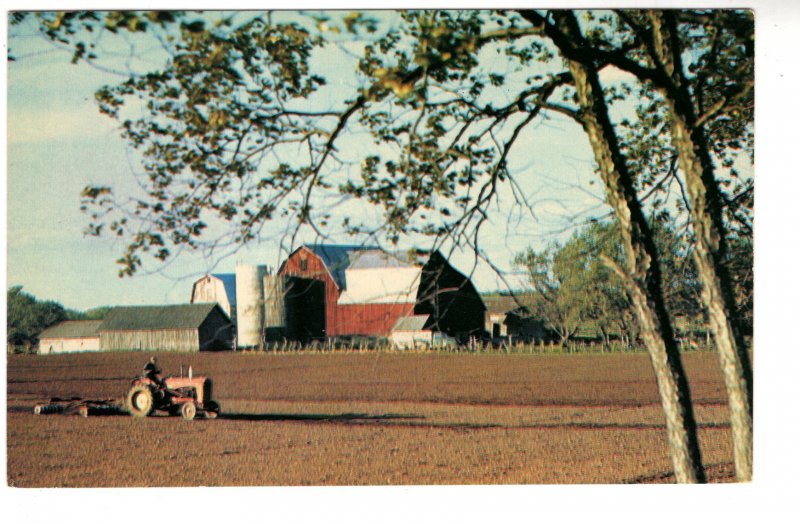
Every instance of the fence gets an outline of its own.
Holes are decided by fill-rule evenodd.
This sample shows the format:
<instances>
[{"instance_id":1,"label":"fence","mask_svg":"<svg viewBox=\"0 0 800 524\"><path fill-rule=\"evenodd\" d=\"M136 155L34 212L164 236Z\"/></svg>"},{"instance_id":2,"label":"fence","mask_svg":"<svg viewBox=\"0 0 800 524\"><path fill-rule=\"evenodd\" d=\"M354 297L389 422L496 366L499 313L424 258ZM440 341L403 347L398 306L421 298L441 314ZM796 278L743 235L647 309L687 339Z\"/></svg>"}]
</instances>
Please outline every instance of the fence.
<instances>
[{"instance_id":1,"label":"fence","mask_svg":"<svg viewBox=\"0 0 800 524\"><path fill-rule=\"evenodd\" d=\"M322 353L335 352L354 352L358 353L383 351L400 352L474 353L479 354L591 354L614 353L633 353L647 351L643 345L627 345L614 340L608 345L593 341L578 341L564 345L558 342L541 340L530 342L508 342L494 343L475 340L468 343L454 346L431 347L426 345L421 345L414 349L397 349L389 339L377 339L361 338L359 339L332 339L303 342L287 340L266 343L262 349L249 349L248 352L285 353L302 352ZM709 340L678 339L679 349L684 352L714 350L713 342Z\"/></svg>"}]
</instances>

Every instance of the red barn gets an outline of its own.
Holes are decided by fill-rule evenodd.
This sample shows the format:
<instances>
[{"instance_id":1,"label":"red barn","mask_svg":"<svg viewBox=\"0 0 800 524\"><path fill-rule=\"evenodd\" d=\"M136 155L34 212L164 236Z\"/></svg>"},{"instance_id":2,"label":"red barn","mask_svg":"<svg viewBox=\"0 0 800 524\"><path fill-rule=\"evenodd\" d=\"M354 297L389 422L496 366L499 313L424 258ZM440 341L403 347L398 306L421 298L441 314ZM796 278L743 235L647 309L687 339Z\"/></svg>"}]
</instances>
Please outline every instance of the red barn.
<instances>
[{"instance_id":1,"label":"red barn","mask_svg":"<svg viewBox=\"0 0 800 524\"><path fill-rule=\"evenodd\" d=\"M482 334L485 310L480 296L468 278L453 268L437 250L428 255L412 256L387 253L374 246L338 245L304 245L293 252L282 265L278 273L289 278L290 288L287 294L287 311L293 311L288 322L290 335L302 338L360 335L369 336L388 336L399 317L411 315L430 315L429 327L449 335L463 337Z\"/></svg>"}]
</instances>

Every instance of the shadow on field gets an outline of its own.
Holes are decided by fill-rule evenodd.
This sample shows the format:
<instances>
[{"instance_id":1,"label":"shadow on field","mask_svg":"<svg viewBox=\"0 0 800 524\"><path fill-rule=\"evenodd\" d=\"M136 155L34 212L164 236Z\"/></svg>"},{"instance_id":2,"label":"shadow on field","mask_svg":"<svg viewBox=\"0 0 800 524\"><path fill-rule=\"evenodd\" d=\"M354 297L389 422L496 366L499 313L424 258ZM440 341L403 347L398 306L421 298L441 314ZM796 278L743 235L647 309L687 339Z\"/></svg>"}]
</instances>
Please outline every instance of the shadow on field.
<instances>
[{"instance_id":1,"label":"shadow on field","mask_svg":"<svg viewBox=\"0 0 800 524\"><path fill-rule=\"evenodd\" d=\"M586 430L590 431L605 430L660 431L666 428L664 424L618 423L581 423L577 422L526 424L510 424L471 422L443 422L427 421L425 416L410 414L386 414L372 415L360 413L324 414L270 413L266 414L236 413L223 413L217 418L227 420L258 421L282 421L319 422L343 424L361 424L365 423L410 429L429 428L457 430L484 430L501 428L519 430ZM729 423L706 423L697 425L702 429L724 429L729 427Z\"/></svg>"},{"instance_id":2,"label":"shadow on field","mask_svg":"<svg viewBox=\"0 0 800 524\"><path fill-rule=\"evenodd\" d=\"M372 415L360 413L324 414L305 414L271 413L267 414L223 413L217 418L229 420L262 421L320 421L343 422L372 421L401 420L415 420L424 419L424 416L403 414L388 414Z\"/></svg>"},{"instance_id":3,"label":"shadow on field","mask_svg":"<svg viewBox=\"0 0 800 524\"><path fill-rule=\"evenodd\" d=\"M736 483L735 467L733 462L718 462L720 463L709 464L704 466L705 471L708 483ZM624 480L622 484L671 484L675 483L674 471L665 471L652 474L639 476L629 479Z\"/></svg>"}]
</instances>

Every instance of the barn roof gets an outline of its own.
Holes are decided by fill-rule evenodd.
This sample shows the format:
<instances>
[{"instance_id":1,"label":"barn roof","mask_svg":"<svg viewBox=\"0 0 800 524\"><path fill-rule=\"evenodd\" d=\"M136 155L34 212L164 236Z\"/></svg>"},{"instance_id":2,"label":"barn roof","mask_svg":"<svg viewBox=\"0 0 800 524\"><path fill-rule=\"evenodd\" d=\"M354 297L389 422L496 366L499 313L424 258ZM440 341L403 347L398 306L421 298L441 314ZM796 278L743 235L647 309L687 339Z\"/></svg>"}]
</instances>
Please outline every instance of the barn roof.
<instances>
[{"instance_id":1,"label":"barn roof","mask_svg":"<svg viewBox=\"0 0 800 524\"><path fill-rule=\"evenodd\" d=\"M310 250L320 258L327 268L339 289L346 289L345 270L350 266L350 255L354 252L373 250L378 250L378 246L360 245L305 244L304 247Z\"/></svg>"},{"instance_id":2,"label":"barn roof","mask_svg":"<svg viewBox=\"0 0 800 524\"><path fill-rule=\"evenodd\" d=\"M223 284L230 306L236 306L236 278L235 274L231 273L217 273L210 275L220 280Z\"/></svg>"},{"instance_id":3,"label":"barn roof","mask_svg":"<svg viewBox=\"0 0 800 524\"><path fill-rule=\"evenodd\" d=\"M378 249L372 249L351 253L350 263L345 272L347 288L339 297L338 304L371 304L388 303L395 304L416 302L424 262L418 254L406 253L391 253Z\"/></svg>"},{"instance_id":4,"label":"barn roof","mask_svg":"<svg viewBox=\"0 0 800 524\"><path fill-rule=\"evenodd\" d=\"M98 336L98 329L104 320L86 320L84 321L65 321L50 327L43 331L39 336L40 340L48 338L86 338Z\"/></svg>"},{"instance_id":5,"label":"barn roof","mask_svg":"<svg viewBox=\"0 0 800 524\"><path fill-rule=\"evenodd\" d=\"M418 331L423 330L431 315L413 315L409 316L399 317L392 328L392 331Z\"/></svg>"},{"instance_id":6,"label":"barn roof","mask_svg":"<svg viewBox=\"0 0 800 524\"><path fill-rule=\"evenodd\" d=\"M371 249L356 252L350 254L350 263L347 269L352 270L361 269L400 268L407 267L420 267L425 263L418 256L407 253L391 253L378 249Z\"/></svg>"},{"instance_id":7,"label":"barn roof","mask_svg":"<svg viewBox=\"0 0 800 524\"><path fill-rule=\"evenodd\" d=\"M161 305L157 306L122 306L113 308L108 314L98 329L99 332L116 331L151 330L182 329L198 328L215 308L227 318L221 308L215 303L199 303L195 304Z\"/></svg>"},{"instance_id":8,"label":"barn roof","mask_svg":"<svg viewBox=\"0 0 800 524\"><path fill-rule=\"evenodd\" d=\"M346 275L348 287L338 298L338 304L387 304L416 303L421 279L422 268L415 266L398 266L386 269L382 267L376 268L348 268Z\"/></svg>"}]
</instances>

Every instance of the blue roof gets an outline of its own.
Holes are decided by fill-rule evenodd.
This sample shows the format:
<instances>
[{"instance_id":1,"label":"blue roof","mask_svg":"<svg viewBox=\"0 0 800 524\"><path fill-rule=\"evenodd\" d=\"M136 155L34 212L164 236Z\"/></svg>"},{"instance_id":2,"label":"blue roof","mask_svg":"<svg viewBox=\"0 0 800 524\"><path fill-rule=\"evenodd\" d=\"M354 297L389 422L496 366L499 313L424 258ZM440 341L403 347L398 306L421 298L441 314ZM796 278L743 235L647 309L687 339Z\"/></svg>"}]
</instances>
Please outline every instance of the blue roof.
<instances>
[{"instance_id":1,"label":"blue roof","mask_svg":"<svg viewBox=\"0 0 800 524\"><path fill-rule=\"evenodd\" d=\"M230 306L236 306L236 279L235 274L226 273L222 274L219 273L210 275L222 281Z\"/></svg>"},{"instance_id":2,"label":"blue roof","mask_svg":"<svg viewBox=\"0 0 800 524\"><path fill-rule=\"evenodd\" d=\"M355 251L364 251L381 249L377 246L363 245L345 245L305 244L304 246L316 254L322 260L332 276L339 289L346 289L345 271L349 266L350 260L349 253Z\"/></svg>"}]
</instances>

